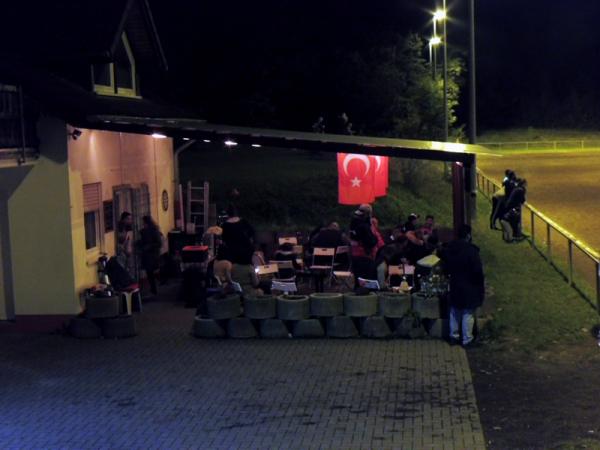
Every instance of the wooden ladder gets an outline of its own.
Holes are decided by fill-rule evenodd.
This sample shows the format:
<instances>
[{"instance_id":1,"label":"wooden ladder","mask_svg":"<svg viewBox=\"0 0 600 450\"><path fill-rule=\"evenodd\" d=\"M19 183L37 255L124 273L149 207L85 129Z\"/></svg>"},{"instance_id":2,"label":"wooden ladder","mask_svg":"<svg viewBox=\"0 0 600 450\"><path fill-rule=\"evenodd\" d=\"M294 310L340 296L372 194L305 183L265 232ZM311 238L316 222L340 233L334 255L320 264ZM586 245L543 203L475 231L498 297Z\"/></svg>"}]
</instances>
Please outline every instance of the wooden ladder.
<instances>
[{"instance_id":1,"label":"wooden ladder","mask_svg":"<svg viewBox=\"0 0 600 450\"><path fill-rule=\"evenodd\" d=\"M202 186L193 186L190 180L187 184L187 196L186 200L187 206L187 221L194 224L195 233L201 235L208 229L209 213L209 183L205 181Z\"/></svg>"}]
</instances>

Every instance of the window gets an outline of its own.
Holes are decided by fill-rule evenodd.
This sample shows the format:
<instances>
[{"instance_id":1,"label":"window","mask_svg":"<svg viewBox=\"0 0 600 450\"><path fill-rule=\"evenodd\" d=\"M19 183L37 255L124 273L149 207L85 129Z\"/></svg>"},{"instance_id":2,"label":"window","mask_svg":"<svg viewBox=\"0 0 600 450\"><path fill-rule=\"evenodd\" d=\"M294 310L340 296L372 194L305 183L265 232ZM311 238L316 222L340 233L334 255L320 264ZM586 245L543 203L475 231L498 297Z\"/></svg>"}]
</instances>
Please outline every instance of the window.
<instances>
[{"instance_id":1,"label":"window","mask_svg":"<svg viewBox=\"0 0 600 450\"><path fill-rule=\"evenodd\" d=\"M86 250L91 250L100 246L102 237L101 230L101 209L102 205L101 198L101 183L94 183L83 185L83 199L84 219L85 241Z\"/></svg>"},{"instance_id":2,"label":"window","mask_svg":"<svg viewBox=\"0 0 600 450\"><path fill-rule=\"evenodd\" d=\"M98 212L96 211L84 212L85 241L86 245L86 250L89 250L98 247L98 239L99 235L98 224L99 226Z\"/></svg>"},{"instance_id":3,"label":"window","mask_svg":"<svg viewBox=\"0 0 600 450\"><path fill-rule=\"evenodd\" d=\"M138 97L137 80L137 74L135 68L135 61L133 55L127 36L123 33L115 53L113 62L101 64L93 64L92 69L93 83L95 92L101 95L113 95L134 97Z\"/></svg>"}]
</instances>

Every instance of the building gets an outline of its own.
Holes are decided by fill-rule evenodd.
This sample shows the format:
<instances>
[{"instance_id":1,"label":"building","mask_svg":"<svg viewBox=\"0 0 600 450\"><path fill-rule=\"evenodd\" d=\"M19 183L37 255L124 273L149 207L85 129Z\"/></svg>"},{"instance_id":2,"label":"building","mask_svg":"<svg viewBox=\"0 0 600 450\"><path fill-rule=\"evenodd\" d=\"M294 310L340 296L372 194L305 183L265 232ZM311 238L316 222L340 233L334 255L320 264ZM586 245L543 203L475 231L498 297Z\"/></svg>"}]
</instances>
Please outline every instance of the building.
<instances>
[{"instance_id":1,"label":"building","mask_svg":"<svg viewBox=\"0 0 600 450\"><path fill-rule=\"evenodd\" d=\"M133 127L126 131L110 131L110 124L100 118L109 115L167 119L181 115L180 111L151 102L147 99L160 91L167 65L147 0L109 0L91 3L72 1L54 2L23 1L4 11L0 50L0 321L13 321L19 328L53 330L68 317L81 312L81 291L97 283L97 260L101 253L115 254L115 224L122 210L133 212L137 226L143 215L152 214L165 235L174 227L174 156L172 139L139 132ZM8 38L25 35L24 39Z\"/></svg>"}]
</instances>

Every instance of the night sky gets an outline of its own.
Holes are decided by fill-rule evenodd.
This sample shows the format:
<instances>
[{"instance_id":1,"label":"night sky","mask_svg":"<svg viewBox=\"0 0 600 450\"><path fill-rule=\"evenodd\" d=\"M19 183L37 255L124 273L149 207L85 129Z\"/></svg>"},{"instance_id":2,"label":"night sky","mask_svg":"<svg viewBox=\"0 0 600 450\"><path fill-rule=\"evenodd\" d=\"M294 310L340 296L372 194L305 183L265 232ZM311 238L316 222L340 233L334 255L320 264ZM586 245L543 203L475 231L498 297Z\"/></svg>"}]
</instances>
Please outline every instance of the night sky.
<instances>
[{"instance_id":1,"label":"night sky","mask_svg":"<svg viewBox=\"0 0 600 450\"><path fill-rule=\"evenodd\" d=\"M236 117L236 105L254 92L266 92L274 87L289 94L290 110L294 110L281 125L297 127L329 102L333 108L342 108L343 99L328 99L315 83L326 85L337 80L326 79L332 52L342 49L361 51L368 46L392 41L396 34L416 33L427 38L431 35L430 10L434 9L434 1L404 0L339 1L288 0L203 2L180 0L150 0L159 32L170 64L173 96L213 120L240 122L244 117ZM597 21L600 16L600 2L584 0L476 0L478 107L480 129L526 126L593 128L600 119L600 87L599 80L600 32ZM466 58L467 42L467 9L465 0L448 1L450 53ZM459 107L459 121L466 122L466 112ZM311 83L306 81L303 71L312 73ZM352 67L345 67L341 70L351 74ZM315 76L322 69L324 80ZM314 66L305 67L309 59Z\"/></svg>"}]
</instances>

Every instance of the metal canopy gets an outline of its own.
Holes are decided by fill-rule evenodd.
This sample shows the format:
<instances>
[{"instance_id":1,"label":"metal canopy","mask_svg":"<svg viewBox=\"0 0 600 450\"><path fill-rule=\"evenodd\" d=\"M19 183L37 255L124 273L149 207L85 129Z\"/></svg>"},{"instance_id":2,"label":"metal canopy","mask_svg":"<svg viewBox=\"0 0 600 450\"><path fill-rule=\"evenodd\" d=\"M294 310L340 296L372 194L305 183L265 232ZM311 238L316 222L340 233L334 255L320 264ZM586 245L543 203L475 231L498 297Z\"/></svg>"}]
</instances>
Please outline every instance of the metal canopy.
<instances>
[{"instance_id":1,"label":"metal canopy","mask_svg":"<svg viewBox=\"0 0 600 450\"><path fill-rule=\"evenodd\" d=\"M338 153L357 153L416 159L456 162L471 166L477 154L483 154L488 151L485 147L469 144L373 137L310 133L286 130L265 129L212 124L196 119L163 119L104 115L88 117L89 123L81 126L117 131L142 133L149 134L157 131L173 138L186 138L199 140L208 139L214 142L231 140L241 145L258 145L269 147L302 149Z\"/></svg>"}]
</instances>

